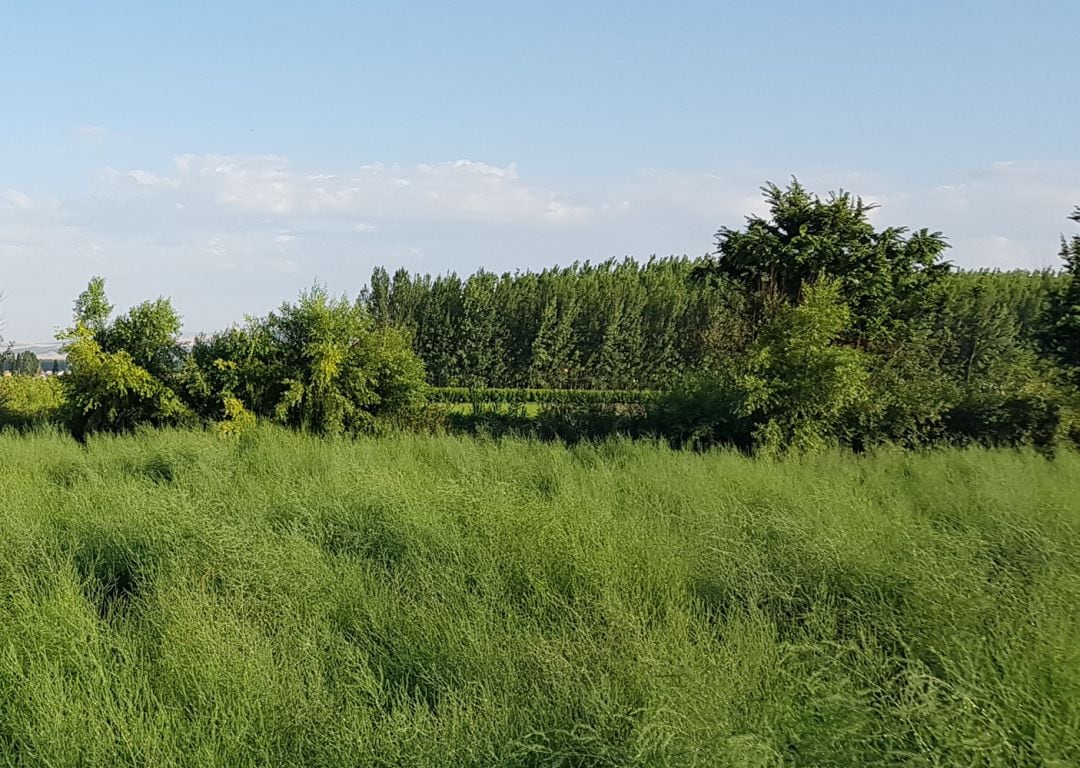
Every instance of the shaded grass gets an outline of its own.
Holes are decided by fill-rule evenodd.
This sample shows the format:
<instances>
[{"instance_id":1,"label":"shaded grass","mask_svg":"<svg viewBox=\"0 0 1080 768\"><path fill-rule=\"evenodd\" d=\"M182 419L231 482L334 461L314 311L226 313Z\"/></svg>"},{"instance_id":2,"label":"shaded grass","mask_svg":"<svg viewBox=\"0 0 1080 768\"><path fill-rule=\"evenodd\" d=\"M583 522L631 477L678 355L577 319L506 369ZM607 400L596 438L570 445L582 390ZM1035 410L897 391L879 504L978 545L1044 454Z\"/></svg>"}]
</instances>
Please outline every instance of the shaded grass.
<instances>
[{"instance_id":1,"label":"shaded grass","mask_svg":"<svg viewBox=\"0 0 1080 768\"><path fill-rule=\"evenodd\" d=\"M90 439L85 448L59 435L0 436L0 468L7 503L0 505L0 765L365 765L468 766L1075 765L1080 758L1080 458L1068 452L1051 462L1026 452L955 451L927 454L833 455L771 463L728 453L691 454L624 440L575 446L408 435L357 441L325 441L266 428L235 443L198 432L169 431Z\"/></svg>"}]
</instances>

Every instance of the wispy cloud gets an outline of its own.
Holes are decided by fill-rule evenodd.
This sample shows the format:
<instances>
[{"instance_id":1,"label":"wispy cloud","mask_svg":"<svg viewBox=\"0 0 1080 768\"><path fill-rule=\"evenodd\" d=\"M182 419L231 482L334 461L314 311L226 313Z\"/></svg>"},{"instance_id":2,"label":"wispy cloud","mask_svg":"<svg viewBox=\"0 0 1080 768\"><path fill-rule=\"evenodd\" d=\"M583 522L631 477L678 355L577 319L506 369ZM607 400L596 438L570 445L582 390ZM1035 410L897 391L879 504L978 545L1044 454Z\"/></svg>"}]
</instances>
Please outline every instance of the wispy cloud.
<instances>
[{"instance_id":1,"label":"wispy cloud","mask_svg":"<svg viewBox=\"0 0 1080 768\"><path fill-rule=\"evenodd\" d=\"M586 217L588 210L557 193L522 181L514 166L500 167L470 160L404 166L376 164L334 173L301 171L281 156L182 155L176 158L171 175L142 169L123 171L106 169L106 179L115 185L137 187L148 193L171 194L179 204L213 205L259 215L402 220L480 220L500 222L567 223Z\"/></svg>"},{"instance_id":2,"label":"wispy cloud","mask_svg":"<svg viewBox=\"0 0 1080 768\"><path fill-rule=\"evenodd\" d=\"M94 124L80 124L71 129L73 135L85 141L102 141L119 138L119 134L105 127Z\"/></svg>"},{"instance_id":3,"label":"wispy cloud","mask_svg":"<svg viewBox=\"0 0 1080 768\"><path fill-rule=\"evenodd\" d=\"M39 337L67 320L71 300L91 274L104 274L119 305L161 294L172 295L188 319L188 331L219 327L250 312L262 313L318 276L337 290L359 291L375 265L433 271L531 268L577 260L673 253L699 255L709 250L719 226L740 226L745 215L765 213L758 187L768 178L783 184L790 175L760 168L731 175L648 170L605 181L552 187L537 182L521 169L465 159L413 165L372 164L356 168L304 169L280 156L185 155L163 168L103 169L92 195L76 198L39 197L17 189L0 190L0 286L6 294L7 337ZM1055 267L1059 233L1074 229L1064 218L1080 200L1080 166L1001 163L958 177L906 185L868 172L810 168L798 174L801 181L820 193L842 187L881 204L875 223L942 230L954 245L948 256L963 267Z\"/></svg>"}]
</instances>

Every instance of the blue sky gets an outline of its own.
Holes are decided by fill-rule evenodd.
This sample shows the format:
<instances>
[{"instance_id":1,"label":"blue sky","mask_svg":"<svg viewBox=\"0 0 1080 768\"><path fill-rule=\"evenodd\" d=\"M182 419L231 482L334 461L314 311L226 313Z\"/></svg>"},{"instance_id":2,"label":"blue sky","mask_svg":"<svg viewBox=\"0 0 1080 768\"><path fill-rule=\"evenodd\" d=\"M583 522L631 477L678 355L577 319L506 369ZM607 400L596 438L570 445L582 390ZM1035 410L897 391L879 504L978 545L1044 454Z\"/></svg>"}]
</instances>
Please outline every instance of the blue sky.
<instances>
[{"instance_id":1,"label":"blue sky","mask_svg":"<svg viewBox=\"0 0 1080 768\"><path fill-rule=\"evenodd\" d=\"M1071 230L1065 217L1080 200L1080 106L1075 89L1080 2L827 2L263 3L0 2L0 282L5 338L37 342L68 320L72 299L92 274L104 274L117 305L171 294L191 334L265 312L317 278L337 292L357 293L376 264L426 271L533 268L576 260L708 251L714 231L760 209L759 185L795 175L820 193L842 186L881 203L879 222L943 230L954 246L949 256L962 266L1053 267L1059 233Z\"/></svg>"}]
</instances>

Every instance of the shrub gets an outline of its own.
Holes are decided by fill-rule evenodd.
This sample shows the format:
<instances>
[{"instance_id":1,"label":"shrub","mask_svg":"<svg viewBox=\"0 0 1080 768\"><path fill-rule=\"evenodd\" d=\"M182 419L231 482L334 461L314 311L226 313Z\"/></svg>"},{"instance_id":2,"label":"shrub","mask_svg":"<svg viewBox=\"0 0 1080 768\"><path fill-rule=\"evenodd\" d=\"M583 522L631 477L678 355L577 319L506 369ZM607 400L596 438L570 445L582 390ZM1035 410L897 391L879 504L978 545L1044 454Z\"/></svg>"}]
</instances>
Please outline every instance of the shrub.
<instances>
[{"instance_id":1,"label":"shrub","mask_svg":"<svg viewBox=\"0 0 1080 768\"><path fill-rule=\"evenodd\" d=\"M0 378L0 428L7 427L22 429L61 423L64 400L61 382L56 378L44 378L24 376L7 376Z\"/></svg>"},{"instance_id":2,"label":"shrub","mask_svg":"<svg viewBox=\"0 0 1080 768\"><path fill-rule=\"evenodd\" d=\"M720 443L778 451L809 448L850 437L844 427L852 412L861 407L868 397L868 373L866 357L857 349L838 343L850 323L850 312L840 298L836 283L826 282L807 287L800 305L781 305L762 329L757 339L738 359L714 372L690 377L676 390L661 398L656 409L656 425L676 442L702 446Z\"/></svg>"},{"instance_id":3,"label":"shrub","mask_svg":"<svg viewBox=\"0 0 1080 768\"><path fill-rule=\"evenodd\" d=\"M69 426L76 438L98 430L118 432L131 430L140 425L162 426L190 421L193 415L173 390L135 362L126 350L111 353L104 351L85 326L79 326L73 332L73 339L66 347L70 370L61 380L67 404Z\"/></svg>"},{"instance_id":4,"label":"shrub","mask_svg":"<svg viewBox=\"0 0 1080 768\"><path fill-rule=\"evenodd\" d=\"M399 331L386 327L376 328L362 305L331 296L318 285L302 294L296 304L286 303L267 317L196 342L184 375L186 398L203 417L220 411L221 403L235 399L259 417L273 419L287 426L327 434L373 429L377 417L400 417L421 407L425 401L424 368Z\"/></svg>"},{"instance_id":5,"label":"shrub","mask_svg":"<svg viewBox=\"0 0 1080 768\"><path fill-rule=\"evenodd\" d=\"M1078 419L1075 405L1064 391L1047 382L1027 382L1017 389L984 389L970 392L945 414L945 422L950 433L961 443L976 443L992 446L1014 446L1030 445L1043 452L1052 452L1060 442L1075 441Z\"/></svg>"}]
</instances>

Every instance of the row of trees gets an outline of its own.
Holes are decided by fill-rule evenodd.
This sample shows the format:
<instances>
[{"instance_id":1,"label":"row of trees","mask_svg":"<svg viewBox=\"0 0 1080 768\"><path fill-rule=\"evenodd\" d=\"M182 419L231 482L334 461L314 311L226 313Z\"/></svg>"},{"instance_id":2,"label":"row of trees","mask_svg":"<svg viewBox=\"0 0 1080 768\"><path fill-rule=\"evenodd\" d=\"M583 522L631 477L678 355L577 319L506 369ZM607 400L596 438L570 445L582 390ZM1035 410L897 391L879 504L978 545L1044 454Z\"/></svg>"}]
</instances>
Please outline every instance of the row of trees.
<instances>
[{"instance_id":1,"label":"row of trees","mask_svg":"<svg viewBox=\"0 0 1080 768\"><path fill-rule=\"evenodd\" d=\"M434 386L610 388L669 387L673 377L696 366L711 353L710 331L725 328L723 306L716 302L715 291L689 282L696 263L686 258L665 258L641 264L626 260L500 275L482 270L464 279L452 274L433 277L376 269L362 299L378 325L400 327L409 334Z\"/></svg>"},{"instance_id":2,"label":"row of trees","mask_svg":"<svg viewBox=\"0 0 1080 768\"><path fill-rule=\"evenodd\" d=\"M59 373L62 368L60 361L56 359L50 360L43 364L32 350L23 350L18 352L8 349L0 353L0 371L9 372L15 375L33 376L47 370L54 374Z\"/></svg>"},{"instance_id":3,"label":"row of trees","mask_svg":"<svg viewBox=\"0 0 1080 768\"><path fill-rule=\"evenodd\" d=\"M408 333L433 386L627 389L644 388L667 389L681 376L719 366L746 350L764 324L784 304L798 303L805 288L823 275L834 277L853 316L843 341L880 354L912 346L917 329L923 345L937 345L936 356L951 373L971 380L1010 356L1036 353L1048 304L1066 282L1055 272L955 272L939 259L929 267L905 260L940 254L945 242L926 232L909 238L896 229L878 235L890 239L865 246L861 254L844 248L849 264L815 263L795 251L819 244L765 241L758 250L776 254L775 263L750 263L747 241L762 238L755 223L748 232L731 231L722 244L725 256L714 259L662 258L640 264L630 260L500 275L481 271L469 277L418 275L376 269L361 298L378 325L398 327ZM895 274L866 274L879 259ZM828 237L859 239L858 232L829 233ZM852 219L869 228L864 214L852 210ZM790 274L780 268L788 260L799 265ZM849 205L841 199L825 204L834 209Z\"/></svg>"},{"instance_id":4,"label":"row of trees","mask_svg":"<svg viewBox=\"0 0 1080 768\"><path fill-rule=\"evenodd\" d=\"M558 387L667 390L646 421L632 426L690 442L788 446L835 440L858 446L887 440L912 445L945 440L1049 443L1074 430L1080 327L1080 237L1062 242L1063 272L956 272L944 258L948 246L941 233L892 227L877 231L870 220L871 205L843 191L822 200L795 182L785 189L769 184L764 190L770 214L750 217L743 228L719 230L714 254L704 259L677 258L585 264L535 273L414 276L377 269L362 298L378 325L405 328L434 385L456 387Z\"/></svg>"},{"instance_id":5,"label":"row of trees","mask_svg":"<svg viewBox=\"0 0 1080 768\"><path fill-rule=\"evenodd\" d=\"M335 298L317 286L269 315L180 347L180 319L167 299L145 302L114 318L101 280L95 278L76 302L74 325L64 333L71 373L63 380L74 433L200 420L232 425L260 417L307 430L330 433L368 429L381 417L415 419L423 410L426 386L472 388L658 390L647 398L550 398L546 409L559 413L549 434L595 435L614 430L662 435L677 442L781 449L839 442L857 447L888 441L911 445L963 440L1048 446L1077 433L1075 417L1080 374L1080 236L1062 242L1063 272L957 272L943 259L948 244L939 233L872 226L869 204L844 192L822 199L795 183L764 188L770 214L750 217L742 228L719 230L714 255L701 259L674 258L585 264L535 273L414 276L377 269L357 301Z\"/></svg>"}]
</instances>

